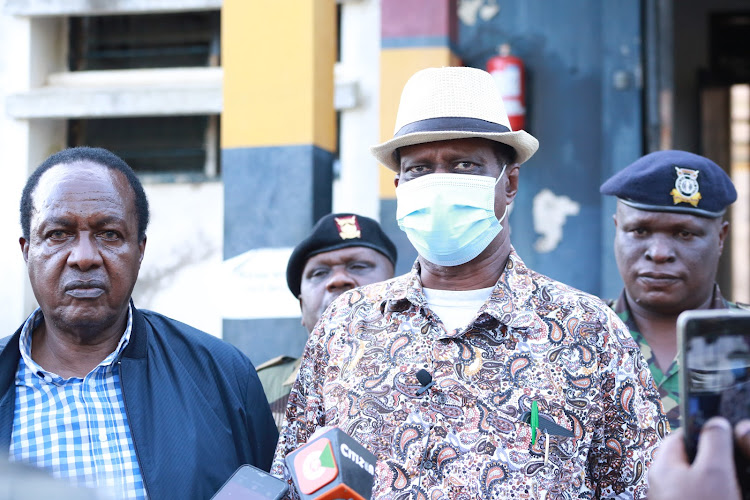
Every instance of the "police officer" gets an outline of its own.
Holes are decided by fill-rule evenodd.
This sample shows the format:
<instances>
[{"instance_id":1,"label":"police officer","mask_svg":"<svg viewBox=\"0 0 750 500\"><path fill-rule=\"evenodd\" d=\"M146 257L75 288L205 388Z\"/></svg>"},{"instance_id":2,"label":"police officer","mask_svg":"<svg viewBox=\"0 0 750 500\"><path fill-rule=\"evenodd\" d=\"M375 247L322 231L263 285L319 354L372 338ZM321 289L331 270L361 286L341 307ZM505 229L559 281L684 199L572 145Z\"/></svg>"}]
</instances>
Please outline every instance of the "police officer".
<instances>
[{"instance_id":1,"label":"police officer","mask_svg":"<svg viewBox=\"0 0 750 500\"><path fill-rule=\"evenodd\" d=\"M688 152L672 150L651 153L639 159L610 178L600 188L601 194L617 196L617 211L613 217L616 229L614 247L617 265L624 283L624 290L612 306L631 331L649 365L672 429L680 427L678 380L676 319L684 310L734 308L738 307L723 297L715 280L719 260L730 225L723 218L727 207L737 199L736 191L728 175L714 161Z\"/></svg>"},{"instance_id":2,"label":"police officer","mask_svg":"<svg viewBox=\"0 0 750 500\"><path fill-rule=\"evenodd\" d=\"M302 315L302 324L310 334L322 314L331 302L342 293L353 288L393 278L397 256L397 248L374 219L350 213L328 214L320 219L309 236L295 247L289 260L286 274L289 289L299 301ZM283 422L289 394L299 369L299 359L287 356L279 356L258 366L257 370L268 399L278 428Z\"/></svg>"}]
</instances>

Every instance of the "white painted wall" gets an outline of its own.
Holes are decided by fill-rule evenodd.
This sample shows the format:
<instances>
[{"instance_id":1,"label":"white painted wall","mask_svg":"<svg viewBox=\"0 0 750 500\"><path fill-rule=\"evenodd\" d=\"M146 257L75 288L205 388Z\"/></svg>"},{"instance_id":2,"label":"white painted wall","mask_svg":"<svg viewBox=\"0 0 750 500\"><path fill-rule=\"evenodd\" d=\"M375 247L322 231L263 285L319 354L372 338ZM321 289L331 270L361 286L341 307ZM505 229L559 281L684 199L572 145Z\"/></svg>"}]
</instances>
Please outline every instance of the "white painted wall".
<instances>
[{"instance_id":1,"label":"white painted wall","mask_svg":"<svg viewBox=\"0 0 750 500\"><path fill-rule=\"evenodd\" d=\"M205 68L174 68L88 71L48 73L43 86L27 92L10 95L6 100L6 112L15 118L93 118L119 116L156 116L194 114L216 114L222 111L222 89L223 73L221 67Z\"/></svg>"},{"instance_id":2,"label":"white painted wall","mask_svg":"<svg viewBox=\"0 0 750 500\"><path fill-rule=\"evenodd\" d=\"M0 15L0 90L0 149L3 153L2 172L4 180L0 184L0 259L3 263L0 275L0 337L10 335L19 325L26 313L25 301L26 287L25 268L21 254L18 239L21 234L18 209L21 191L26 178L29 152L28 143L29 130L28 123L7 117L5 110L5 96L10 93L27 90L30 85L30 44L31 22L26 19Z\"/></svg>"},{"instance_id":3,"label":"white painted wall","mask_svg":"<svg viewBox=\"0 0 750 500\"><path fill-rule=\"evenodd\" d=\"M21 254L18 239L21 235L19 219L19 205L22 188L30 171L50 154L64 146L64 122L57 120L19 120L8 115L6 103L9 95L26 92L44 85L46 76L50 72L59 70L64 60L64 51L61 47L61 41L64 34L64 24L59 19L43 18L36 19L0 14L0 148L3 152L3 181L0 186L0 257L5 264L1 275L3 286L0 290L0 337L12 333L36 305L26 275L26 269Z\"/></svg>"},{"instance_id":4,"label":"white painted wall","mask_svg":"<svg viewBox=\"0 0 750 500\"><path fill-rule=\"evenodd\" d=\"M337 68L337 82L347 81L356 82L359 97L357 106L340 112L340 178L334 182L333 212L354 212L379 220L379 165L369 152L369 146L379 143L379 112L380 4L380 0L363 0L342 3L341 26L341 60Z\"/></svg>"},{"instance_id":5,"label":"white painted wall","mask_svg":"<svg viewBox=\"0 0 750 500\"><path fill-rule=\"evenodd\" d=\"M151 309L217 336L221 336L222 321L221 308L221 270L223 246L223 184L219 182L196 183L144 184L150 205L151 221L147 234L146 252L133 298L137 307Z\"/></svg>"},{"instance_id":6,"label":"white painted wall","mask_svg":"<svg viewBox=\"0 0 750 500\"><path fill-rule=\"evenodd\" d=\"M209 10L221 8L222 0L90 0L5 0L5 10L9 13L18 15L35 16L88 15L101 15L109 14L169 12L192 10Z\"/></svg>"}]
</instances>

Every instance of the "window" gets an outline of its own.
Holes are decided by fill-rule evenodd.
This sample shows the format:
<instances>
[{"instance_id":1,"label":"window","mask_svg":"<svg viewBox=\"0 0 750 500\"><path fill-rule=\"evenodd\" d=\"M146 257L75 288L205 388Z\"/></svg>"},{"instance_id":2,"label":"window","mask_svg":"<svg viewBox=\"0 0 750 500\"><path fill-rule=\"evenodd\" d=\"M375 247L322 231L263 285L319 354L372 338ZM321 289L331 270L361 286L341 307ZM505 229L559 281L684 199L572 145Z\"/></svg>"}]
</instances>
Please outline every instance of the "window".
<instances>
[{"instance_id":1,"label":"window","mask_svg":"<svg viewBox=\"0 0 750 500\"><path fill-rule=\"evenodd\" d=\"M220 16L218 11L169 14L75 17L70 19L69 70L73 71L90 70L213 66L219 66L220 42Z\"/></svg>"},{"instance_id":2,"label":"window","mask_svg":"<svg viewBox=\"0 0 750 500\"><path fill-rule=\"evenodd\" d=\"M220 63L220 11L203 11L166 14L125 15L70 17L69 56L69 71L74 72L101 70L128 70L144 73L166 68L205 67L217 67ZM212 179L219 175L219 119L218 115L190 114L189 103L187 109L178 116L164 116L155 108L152 116L68 119L67 146L87 145L107 148L122 157L136 172L164 181ZM119 86L110 90L118 93Z\"/></svg>"},{"instance_id":3,"label":"window","mask_svg":"<svg viewBox=\"0 0 750 500\"><path fill-rule=\"evenodd\" d=\"M153 176L162 175L164 180L171 180L178 174L185 174L193 180L209 179L218 176L219 155L218 138L218 115L190 116L84 119L68 120L68 146L87 145L101 147L111 150L129 164L136 172Z\"/></svg>"}]
</instances>

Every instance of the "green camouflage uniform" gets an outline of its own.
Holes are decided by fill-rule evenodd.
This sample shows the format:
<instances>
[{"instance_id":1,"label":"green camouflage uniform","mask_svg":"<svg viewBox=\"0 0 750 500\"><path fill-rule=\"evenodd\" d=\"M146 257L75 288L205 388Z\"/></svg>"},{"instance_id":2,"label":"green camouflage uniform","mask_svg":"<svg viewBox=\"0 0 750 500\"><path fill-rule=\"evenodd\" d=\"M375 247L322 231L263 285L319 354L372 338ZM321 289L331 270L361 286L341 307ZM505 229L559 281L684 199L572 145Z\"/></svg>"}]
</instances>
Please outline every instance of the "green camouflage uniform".
<instances>
[{"instance_id":1,"label":"green camouflage uniform","mask_svg":"<svg viewBox=\"0 0 750 500\"><path fill-rule=\"evenodd\" d=\"M617 300L608 303L628 328L632 336L639 346L644 358L647 362L659 392L665 414L668 418L671 429L675 430L681 426L681 419L679 405L680 400L679 389L679 365L678 361L679 353L664 372L657 366L656 359L648 343L638 330L634 319L631 314L625 294L624 289ZM724 299L718 287L715 283L712 302L709 309L732 309L747 308L743 305L739 305Z\"/></svg>"},{"instance_id":2,"label":"green camouflage uniform","mask_svg":"<svg viewBox=\"0 0 750 500\"><path fill-rule=\"evenodd\" d=\"M279 356L263 363L257 367L257 371L272 412L274 420L278 429L281 430L285 415L288 400L291 389L297 377L301 360L287 356Z\"/></svg>"}]
</instances>

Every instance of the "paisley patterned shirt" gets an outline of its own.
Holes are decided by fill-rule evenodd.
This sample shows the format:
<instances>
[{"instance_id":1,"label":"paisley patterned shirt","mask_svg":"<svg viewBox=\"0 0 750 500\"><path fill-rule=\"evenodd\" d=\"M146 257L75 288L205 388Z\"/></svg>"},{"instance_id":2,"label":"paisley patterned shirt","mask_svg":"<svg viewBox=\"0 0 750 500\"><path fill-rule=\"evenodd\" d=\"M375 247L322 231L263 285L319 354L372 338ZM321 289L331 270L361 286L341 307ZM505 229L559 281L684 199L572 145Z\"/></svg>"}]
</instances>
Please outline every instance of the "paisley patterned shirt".
<instances>
[{"instance_id":1,"label":"paisley patterned shirt","mask_svg":"<svg viewBox=\"0 0 750 500\"><path fill-rule=\"evenodd\" d=\"M646 474L654 452L668 428L652 376L635 342L617 316L598 299L527 269L513 249L503 272L490 297L467 328L447 332L438 317L427 307L419 276L418 262L409 274L342 294L327 310L311 336L303 356L300 373L292 391L272 470L273 474L290 479L283 458L306 442L318 427L338 426L378 456L372 497L379 499L644 498L647 490ZM420 396L416 372L423 368L431 374L436 385ZM534 444L528 415L533 405L538 408L539 432Z\"/></svg>"}]
</instances>

